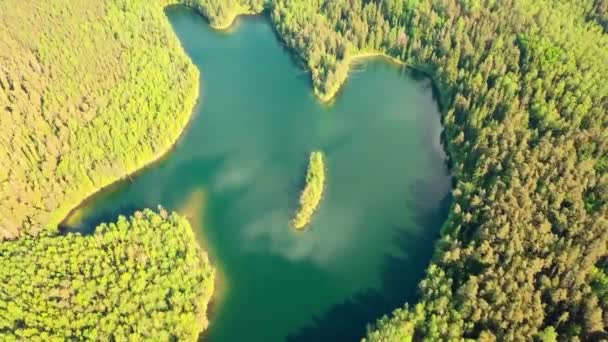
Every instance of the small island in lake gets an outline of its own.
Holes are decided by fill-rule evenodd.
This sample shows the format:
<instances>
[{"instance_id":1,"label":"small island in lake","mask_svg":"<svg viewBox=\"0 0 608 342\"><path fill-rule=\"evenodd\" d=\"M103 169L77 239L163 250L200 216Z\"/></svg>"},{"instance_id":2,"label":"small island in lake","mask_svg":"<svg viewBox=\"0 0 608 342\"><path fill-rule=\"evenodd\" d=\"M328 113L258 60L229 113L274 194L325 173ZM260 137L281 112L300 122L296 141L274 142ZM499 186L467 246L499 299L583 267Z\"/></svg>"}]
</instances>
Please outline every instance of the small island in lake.
<instances>
[{"instance_id":1,"label":"small island in lake","mask_svg":"<svg viewBox=\"0 0 608 342\"><path fill-rule=\"evenodd\" d=\"M294 227L299 230L303 229L309 224L314 213L317 209L322 198L323 194L325 179L325 175L324 156L322 151L313 151L310 155L304 190L302 192L300 197L298 210L292 222Z\"/></svg>"}]
</instances>

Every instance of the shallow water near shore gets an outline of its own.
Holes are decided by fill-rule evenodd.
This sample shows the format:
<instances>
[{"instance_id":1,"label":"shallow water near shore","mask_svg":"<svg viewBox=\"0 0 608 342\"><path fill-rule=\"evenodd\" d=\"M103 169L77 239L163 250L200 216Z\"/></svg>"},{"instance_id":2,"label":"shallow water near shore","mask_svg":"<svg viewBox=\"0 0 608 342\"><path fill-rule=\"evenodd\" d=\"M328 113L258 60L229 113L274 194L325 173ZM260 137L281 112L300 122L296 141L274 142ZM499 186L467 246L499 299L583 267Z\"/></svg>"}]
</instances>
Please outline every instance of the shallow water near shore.
<instances>
[{"instance_id":1,"label":"shallow water near shore","mask_svg":"<svg viewBox=\"0 0 608 342\"><path fill-rule=\"evenodd\" d=\"M408 302L416 301L417 286L430 260L440 227L446 216L450 181L440 140L440 117L429 79L414 78L409 70L378 58L356 63L347 83L332 106L322 105L313 95L309 75L281 45L266 17L241 17L229 32L214 31L203 18L185 7L175 6L167 9L166 13L185 50L201 72L200 99L190 126L176 146L165 158L132 178L107 189L90 200L77 211L79 220L67 220L74 230L86 232L87 228L146 207L163 206L187 215L222 275L221 297L214 301L209 329L203 336L211 342L252 341L350 341L362 338L367 324ZM324 198L308 230L298 233L290 225L302 186L310 150L323 150L326 156L327 178Z\"/></svg>"}]
</instances>

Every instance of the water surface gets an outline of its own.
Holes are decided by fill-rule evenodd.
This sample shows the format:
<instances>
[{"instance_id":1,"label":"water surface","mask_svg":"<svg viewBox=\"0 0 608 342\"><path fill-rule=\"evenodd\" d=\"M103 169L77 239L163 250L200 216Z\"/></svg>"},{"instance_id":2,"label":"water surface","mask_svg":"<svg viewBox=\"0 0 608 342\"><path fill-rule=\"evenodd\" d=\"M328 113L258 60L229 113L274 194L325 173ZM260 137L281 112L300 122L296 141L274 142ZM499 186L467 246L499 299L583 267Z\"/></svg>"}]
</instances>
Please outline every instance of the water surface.
<instances>
[{"instance_id":1,"label":"water surface","mask_svg":"<svg viewBox=\"0 0 608 342\"><path fill-rule=\"evenodd\" d=\"M200 102L190 126L176 147L166 158L131 179L97 195L83 207L80 228L115 219L118 214L129 214L138 208L162 206L187 214L201 238L221 276L206 338L212 342L253 341L355 341L364 334L367 323L416 298L417 285L430 259L440 226L445 216L449 179L440 142L440 119L429 81L413 77L408 70L376 59L355 66L350 79L333 106L322 105L314 98L310 86L310 77L281 45L267 20L262 17L243 17L229 34L212 31L204 19L184 7L169 7L167 15L188 54L201 71ZM322 148L327 158L327 186L324 199L308 231L297 232L289 226L301 190L309 151Z\"/></svg>"}]
</instances>

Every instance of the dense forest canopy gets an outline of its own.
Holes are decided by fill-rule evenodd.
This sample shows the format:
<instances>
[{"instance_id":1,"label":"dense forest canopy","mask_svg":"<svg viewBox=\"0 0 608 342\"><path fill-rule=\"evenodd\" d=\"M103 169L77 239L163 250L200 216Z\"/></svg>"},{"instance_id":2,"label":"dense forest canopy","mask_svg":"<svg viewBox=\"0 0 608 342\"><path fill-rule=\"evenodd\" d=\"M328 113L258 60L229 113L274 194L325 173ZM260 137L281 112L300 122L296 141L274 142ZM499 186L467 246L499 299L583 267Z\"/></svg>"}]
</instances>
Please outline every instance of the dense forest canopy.
<instances>
[{"instance_id":1,"label":"dense forest canopy","mask_svg":"<svg viewBox=\"0 0 608 342\"><path fill-rule=\"evenodd\" d=\"M185 55L166 18L160 4L143 1L114 0L97 2L64 0L55 1L9 0L0 2L0 24L4 28L0 36L0 125L0 240L25 235L37 235L41 230L54 231L61 220L88 195L140 168L168 149L177 138L187 123L197 97L198 72Z\"/></svg>"},{"instance_id":2,"label":"dense forest canopy","mask_svg":"<svg viewBox=\"0 0 608 342\"><path fill-rule=\"evenodd\" d=\"M453 191L454 201L433 261L421 286L421 301L380 320L367 336L368 340L401 340L416 336L434 340L448 337L493 340L572 340L605 337L608 320L606 263L608 232L608 67L607 5L605 0L295 0L255 1L192 0L188 2L219 28L238 13L253 13L266 6L280 38L307 64L316 95L329 100L347 77L350 58L363 53L385 53L431 75L441 95L445 145L450 155L455 183ZM51 227L88 193L140 167L173 142L184 126L196 95L196 74L162 16L160 4L137 1L74 2L65 0L46 2L8 0L0 3L0 21L12 29L0 34L0 42L9 48L0 50L0 126L4 132L0 137L0 230L4 239L33 233Z\"/></svg>"},{"instance_id":3,"label":"dense forest canopy","mask_svg":"<svg viewBox=\"0 0 608 342\"><path fill-rule=\"evenodd\" d=\"M4 341L38 339L43 340L96 340L105 341L144 340L195 340L202 329L207 326L206 308L213 290L214 273L205 254L201 250L186 219L161 209L159 213L148 210L136 213L131 218L119 217L117 222L98 226L93 235L86 236L72 235L51 237L25 238L0 244L0 339Z\"/></svg>"}]
</instances>

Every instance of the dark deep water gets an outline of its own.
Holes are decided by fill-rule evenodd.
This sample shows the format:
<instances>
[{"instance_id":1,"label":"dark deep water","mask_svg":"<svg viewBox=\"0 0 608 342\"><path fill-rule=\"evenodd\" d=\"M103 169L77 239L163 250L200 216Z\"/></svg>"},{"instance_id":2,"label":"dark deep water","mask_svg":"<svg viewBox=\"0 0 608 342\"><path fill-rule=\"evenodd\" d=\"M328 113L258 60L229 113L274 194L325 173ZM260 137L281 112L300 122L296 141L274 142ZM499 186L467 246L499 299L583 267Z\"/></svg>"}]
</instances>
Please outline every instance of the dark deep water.
<instances>
[{"instance_id":1,"label":"dark deep water","mask_svg":"<svg viewBox=\"0 0 608 342\"><path fill-rule=\"evenodd\" d=\"M134 210L159 205L186 214L201 237L220 275L209 328L205 335L211 342L238 341L349 341L362 338L367 324L409 301L416 301L417 285L429 262L440 227L446 216L450 181L440 140L440 118L429 80L412 77L410 70L376 59L356 65L343 91L332 106L323 106L313 97L309 77L282 47L267 20L262 17L241 18L232 33L213 32L204 19L184 7L169 7L166 13L185 49L201 72L201 97L193 121L176 148L163 160L134 177L97 195L77 212L80 218L71 228L83 230L104 221L114 221L119 214L131 214ZM305 174L308 152L321 148L327 156L327 184L325 196L309 230L297 233L290 225Z\"/></svg>"}]
</instances>

